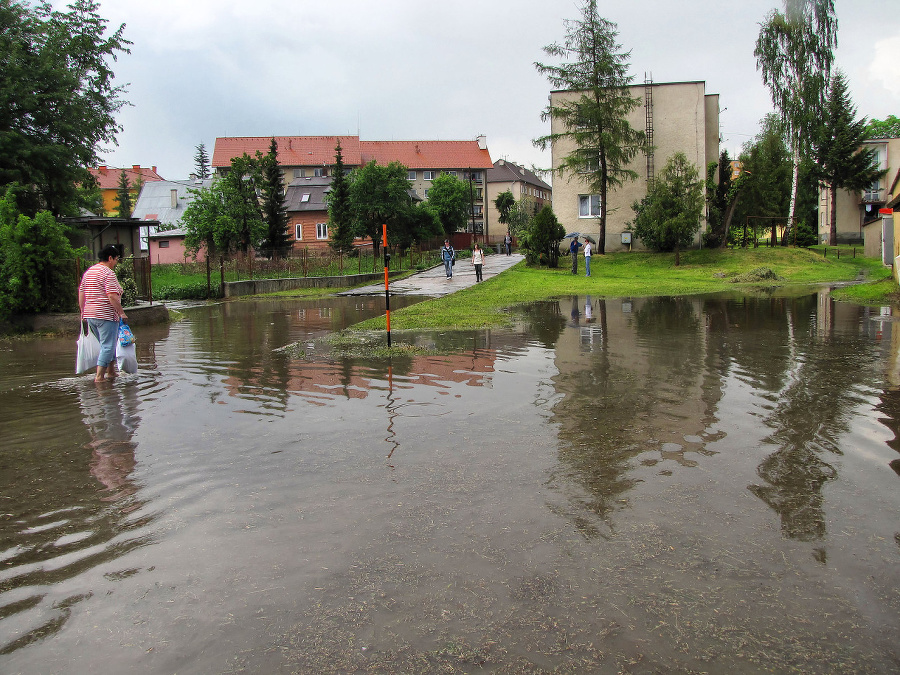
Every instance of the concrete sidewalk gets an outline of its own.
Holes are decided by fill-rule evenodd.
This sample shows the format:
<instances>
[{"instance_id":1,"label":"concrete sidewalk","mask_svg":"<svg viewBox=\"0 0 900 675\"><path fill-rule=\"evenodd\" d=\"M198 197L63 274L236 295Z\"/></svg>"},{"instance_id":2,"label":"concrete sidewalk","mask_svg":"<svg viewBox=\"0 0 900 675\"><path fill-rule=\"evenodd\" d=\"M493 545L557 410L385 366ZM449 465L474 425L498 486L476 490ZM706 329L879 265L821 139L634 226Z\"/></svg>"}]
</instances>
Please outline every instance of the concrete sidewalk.
<instances>
[{"instance_id":1,"label":"concrete sidewalk","mask_svg":"<svg viewBox=\"0 0 900 675\"><path fill-rule=\"evenodd\" d=\"M470 258L458 259L453 269L453 278L447 278L443 264L428 269L401 280L389 282L391 295L421 295L433 297L443 296L475 284L475 270ZM507 269L524 259L523 255L514 253L508 256L504 254L492 254L486 256L483 268L483 279L486 280ZM337 295L347 295L351 296L385 294L384 284L382 283L369 285L341 292Z\"/></svg>"}]
</instances>

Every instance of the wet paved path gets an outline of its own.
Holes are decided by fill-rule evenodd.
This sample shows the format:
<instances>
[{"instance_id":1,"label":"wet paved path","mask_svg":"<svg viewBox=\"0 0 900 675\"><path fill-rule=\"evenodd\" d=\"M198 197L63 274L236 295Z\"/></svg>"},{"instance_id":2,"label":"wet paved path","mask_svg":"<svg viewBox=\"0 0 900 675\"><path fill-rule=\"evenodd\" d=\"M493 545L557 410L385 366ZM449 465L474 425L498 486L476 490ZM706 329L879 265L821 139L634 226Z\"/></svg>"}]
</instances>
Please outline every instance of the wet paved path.
<instances>
[{"instance_id":1,"label":"wet paved path","mask_svg":"<svg viewBox=\"0 0 900 675\"><path fill-rule=\"evenodd\" d=\"M443 264L428 269L401 280L390 282L391 295L420 295L440 297L476 284L475 271L470 258L458 259L454 267L453 278L447 279ZM483 279L487 280L514 265L524 259L524 255L515 253L508 256L504 254L494 254L486 256L483 272ZM384 293L383 281L378 283L343 291L338 295L371 295Z\"/></svg>"}]
</instances>

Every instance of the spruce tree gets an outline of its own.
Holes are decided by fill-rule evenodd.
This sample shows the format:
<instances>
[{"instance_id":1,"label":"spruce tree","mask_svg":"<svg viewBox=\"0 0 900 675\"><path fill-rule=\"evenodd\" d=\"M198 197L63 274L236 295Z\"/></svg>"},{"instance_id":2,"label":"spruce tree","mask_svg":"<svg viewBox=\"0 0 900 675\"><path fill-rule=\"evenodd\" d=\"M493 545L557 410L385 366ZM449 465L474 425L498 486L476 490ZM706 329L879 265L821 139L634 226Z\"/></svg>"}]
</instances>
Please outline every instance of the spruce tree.
<instances>
[{"instance_id":1,"label":"spruce tree","mask_svg":"<svg viewBox=\"0 0 900 675\"><path fill-rule=\"evenodd\" d=\"M266 238L262 246L273 257L283 256L291 246L291 241L287 231L288 216L285 201L284 179L277 159L277 141L272 137L268 154L257 159L262 164L262 184L261 189L263 202L262 206L263 216L266 226Z\"/></svg>"},{"instance_id":2,"label":"spruce tree","mask_svg":"<svg viewBox=\"0 0 900 675\"><path fill-rule=\"evenodd\" d=\"M117 217L122 218L130 218L133 210L132 205L131 185L124 169L120 173L117 194L116 198L118 206L117 211Z\"/></svg>"},{"instance_id":3,"label":"spruce tree","mask_svg":"<svg viewBox=\"0 0 900 675\"><path fill-rule=\"evenodd\" d=\"M354 237L353 226L353 216L350 203L350 184L345 172L340 142L338 141L335 151L335 164L333 165L331 186L326 196L329 215L329 232L331 236L330 246L337 252L349 253L354 250L353 241Z\"/></svg>"},{"instance_id":4,"label":"spruce tree","mask_svg":"<svg viewBox=\"0 0 900 675\"><path fill-rule=\"evenodd\" d=\"M195 173L199 179L208 179L210 176L210 160L203 143L196 146L196 153L194 157L195 167Z\"/></svg>"},{"instance_id":5,"label":"spruce tree","mask_svg":"<svg viewBox=\"0 0 900 675\"><path fill-rule=\"evenodd\" d=\"M866 119L855 120L856 111L849 94L845 75L837 70L831 79L825 113L815 141L816 174L820 181L827 186L831 197L829 220L829 244L835 246L837 242L837 222L836 199L839 188L859 192L885 175L877 166L877 153L875 149L863 147L863 142L867 137Z\"/></svg>"},{"instance_id":6,"label":"spruce tree","mask_svg":"<svg viewBox=\"0 0 900 675\"><path fill-rule=\"evenodd\" d=\"M646 148L645 133L630 127L628 116L640 103L640 99L631 96L629 86L633 78L628 73L630 52L619 52L621 46L616 41L618 33L616 24L598 16L596 0L586 0L582 6L582 19L568 22L565 43L549 45L543 49L549 56L569 59L560 65L535 64L538 71L547 76L553 87L571 92L574 98L547 107L541 116L544 120L555 118L563 122L565 130L535 139L534 144L542 149L563 139L573 142L576 148L554 170L560 174L567 173L585 180L589 190L600 197L599 235L597 253L605 253L608 190L638 177L637 173L628 166L638 153Z\"/></svg>"}]
</instances>

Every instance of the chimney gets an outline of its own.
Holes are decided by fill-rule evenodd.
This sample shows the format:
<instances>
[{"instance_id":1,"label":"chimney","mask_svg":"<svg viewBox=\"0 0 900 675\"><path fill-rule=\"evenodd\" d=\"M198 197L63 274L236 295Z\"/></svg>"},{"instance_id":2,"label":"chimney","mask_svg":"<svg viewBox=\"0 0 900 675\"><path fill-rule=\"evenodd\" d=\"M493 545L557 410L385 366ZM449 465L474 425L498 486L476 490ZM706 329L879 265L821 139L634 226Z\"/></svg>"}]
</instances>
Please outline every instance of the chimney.
<instances>
[{"instance_id":1,"label":"chimney","mask_svg":"<svg viewBox=\"0 0 900 675\"><path fill-rule=\"evenodd\" d=\"M98 167L98 170L100 174L105 176L107 173L107 167L106 165L102 165Z\"/></svg>"},{"instance_id":2,"label":"chimney","mask_svg":"<svg viewBox=\"0 0 900 675\"><path fill-rule=\"evenodd\" d=\"M178 198L177 189L170 189L171 201L171 208L176 209L178 204Z\"/></svg>"},{"instance_id":3,"label":"chimney","mask_svg":"<svg viewBox=\"0 0 900 675\"><path fill-rule=\"evenodd\" d=\"M141 169L140 165L133 165L132 168L133 172L140 174L141 173Z\"/></svg>"},{"instance_id":4,"label":"chimney","mask_svg":"<svg viewBox=\"0 0 900 675\"><path fill-rule=\"evenodd\" d=\"M476 137L476 141L478 144L479 149L484 150L488 149L487 148L486 141L486 136L484 135L480 135Z\"/></svg>"},{"instance_id":5,"label":"chimney","mask_svg":"<svg viewBox=\"0 0 900 675\"><path fill-rule=\"evenodd\" d=\"M157 166L152 166L152 172L155 173L157 172Z\"/></svg>"}]
</instances>

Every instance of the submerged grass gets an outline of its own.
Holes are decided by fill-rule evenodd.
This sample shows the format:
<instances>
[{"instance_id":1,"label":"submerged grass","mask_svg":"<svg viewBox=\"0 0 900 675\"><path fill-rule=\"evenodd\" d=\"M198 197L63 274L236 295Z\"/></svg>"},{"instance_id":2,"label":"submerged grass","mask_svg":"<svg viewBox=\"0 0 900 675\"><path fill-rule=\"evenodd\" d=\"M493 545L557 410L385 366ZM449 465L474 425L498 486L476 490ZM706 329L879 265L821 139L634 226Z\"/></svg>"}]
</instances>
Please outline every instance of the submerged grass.
<instances>
[{"instance_id":1,"label":"submerged grass","mask_svg":"<svg viewBox=\"0 0 900 675\"><path fill-rule=\"evenodd\" d=\"M747 282L740 281L740 276L765 267L778 277L764 281L767 286L797 285L870 279L880 282L890 274L878 259L847 255L826 257L817 251L789 248L744 249L687 251L681 254L681 266L674 266L674 255L645 252L616 253L592 257L592 277L584 277L583 259L579 264L579 275L573 275L565 265L556 269L527 267L522 263L483 283L441 298L429 300L391 312L392 329L412 329L452 327L461 329L508 325L512 320L508 308L524 303L571 295L591 295L598 297L668 296L741 290L757 290L761 284L756 275L750 275ZM358 323L354 330L383 330L386 326L385 316Z\"/></svg>"}]
</instances>

